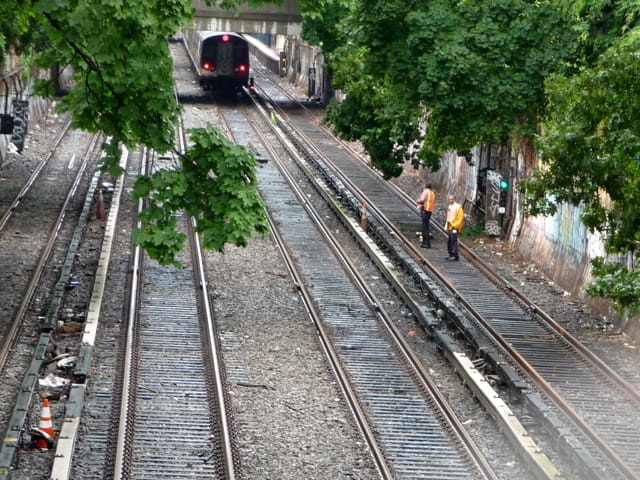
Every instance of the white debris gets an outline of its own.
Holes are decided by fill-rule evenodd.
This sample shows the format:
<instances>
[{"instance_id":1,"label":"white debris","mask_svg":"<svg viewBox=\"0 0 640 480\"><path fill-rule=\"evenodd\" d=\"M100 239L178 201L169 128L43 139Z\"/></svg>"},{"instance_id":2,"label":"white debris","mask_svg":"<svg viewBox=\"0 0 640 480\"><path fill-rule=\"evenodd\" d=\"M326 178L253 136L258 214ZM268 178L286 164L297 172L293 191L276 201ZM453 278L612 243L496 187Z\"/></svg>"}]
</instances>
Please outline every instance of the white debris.
<instances>
[{"instance_id":1,"label":"white debris","mask_svg":"<svg viewBox=\"0 0 640 480\"><path fill-rule=\"evenodd\" d=\"M39 386L42 388L62 388L66 386L70 383L70 380L57 376L53 374L49 374L43 379L39 379Z\"/></svg>"},{"instance_id":2,"label":"white debris","mask_svg":"<svg viewBox=\"0 0 640 480\"><path fill-rule=\"evenodd\" d=\"M57 367L61 369L70 369L74 367L78 358L75 356L69 356L67 357L62 359L57 362Z\"/></svg>"}]
</instances>

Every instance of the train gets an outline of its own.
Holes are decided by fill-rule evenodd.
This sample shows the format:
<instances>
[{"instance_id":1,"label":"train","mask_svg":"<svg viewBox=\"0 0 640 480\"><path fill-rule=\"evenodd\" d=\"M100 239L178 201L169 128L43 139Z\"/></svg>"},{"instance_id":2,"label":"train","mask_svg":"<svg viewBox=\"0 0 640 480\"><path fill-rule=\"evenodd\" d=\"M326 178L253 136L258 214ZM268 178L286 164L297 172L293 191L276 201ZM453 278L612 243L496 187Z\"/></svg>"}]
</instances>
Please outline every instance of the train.
<instances>
[{"instance_id":1,"label":"train","mask_svg":"<svg viewBox=\"0 0 640 480\"><path fill-rule=\"evenodd\" d=\"M249 45L242 35L236 33L189 30L182 35L192 63L196 72L197 81L204 90L218 91L227 90L240 90L249 84L250 63L249 58Z\"/></svg>"}]
</instances>

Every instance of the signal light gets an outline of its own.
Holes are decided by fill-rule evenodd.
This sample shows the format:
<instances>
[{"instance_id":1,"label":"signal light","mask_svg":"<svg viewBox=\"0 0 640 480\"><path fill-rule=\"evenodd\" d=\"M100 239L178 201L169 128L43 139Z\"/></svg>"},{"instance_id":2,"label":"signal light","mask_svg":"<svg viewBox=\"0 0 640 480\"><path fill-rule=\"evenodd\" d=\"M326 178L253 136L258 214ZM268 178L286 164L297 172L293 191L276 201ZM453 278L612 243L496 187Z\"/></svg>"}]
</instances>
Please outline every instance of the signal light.
<instances>
[{"instance_id":1,"label":"signal light","mask_svg":"<svg viewBox=\"0 0 640 480\"><path fill-rule=\"evenodd\" d=\"M501 178L499 185L500 189L499 202L499 214L503 215L506 213L507 201L507 192L509 185L508 179Z\"/></svg>"},{"instance_id":2,"label":"signal light","mask_svg":"<svg viewBox=\"0 0 640 480\"><path fill-rule=\"evenodd\" d=\"M501 177L499 184L500 191L499 194L499 214L504 215L506 212L507 204L508 198L507 200L508 193L509 183L507 179Z\"/></svg>"}]
</instances>

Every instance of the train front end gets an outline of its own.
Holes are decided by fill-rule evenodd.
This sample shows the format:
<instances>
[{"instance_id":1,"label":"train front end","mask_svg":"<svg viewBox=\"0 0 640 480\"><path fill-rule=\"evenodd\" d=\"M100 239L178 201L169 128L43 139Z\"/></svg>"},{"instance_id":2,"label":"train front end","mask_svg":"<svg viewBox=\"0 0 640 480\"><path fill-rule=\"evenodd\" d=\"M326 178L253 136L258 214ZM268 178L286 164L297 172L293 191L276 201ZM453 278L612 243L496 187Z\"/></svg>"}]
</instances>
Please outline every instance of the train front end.
<instances>
[{"instance_id":1,"label":"train front end","mask_svg":"<svg viewBox=\"0 0 640 480\"><path fill-rule=\"evenodd\" d=\"M247 86L249 77L249 52L248 45L245 39L239 35L232 33L217 33L203 39L200 48L200 60L199 64L200 74L200 84L206 89L216 90L229 89L239 89Z\"/></svg>"}]
</instances>

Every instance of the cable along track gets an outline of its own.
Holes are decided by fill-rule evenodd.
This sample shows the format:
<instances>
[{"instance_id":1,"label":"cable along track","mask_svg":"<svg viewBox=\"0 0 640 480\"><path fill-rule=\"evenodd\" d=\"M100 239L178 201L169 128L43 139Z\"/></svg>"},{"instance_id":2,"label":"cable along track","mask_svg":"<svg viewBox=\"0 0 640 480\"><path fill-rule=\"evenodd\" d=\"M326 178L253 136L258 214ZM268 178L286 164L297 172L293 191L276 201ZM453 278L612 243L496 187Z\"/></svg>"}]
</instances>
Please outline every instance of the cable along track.
<instances>
[{"instance_id":1,"label":"cable along track","mask_svg":"<svg viewBox=\"0 0 640 480\"><path fill-rule=\"evenodd\" d=\"M296 269L301 279L301 289L308 295L311 306L320 316L318 327L320 334L327 334L324 344L337 361L336 369L343 369L351 385L344 387L346 396L359 399L352 411L362 410L367 419L359 422L362 430L371 429L372 453L380 448L385 458L376 460L384 478L494 478L488 466L478 459L479 455L470 439L449 423L454 415L443 410L447 406L434 399L439 393L427 392L432 386L414 366L408 367L409 362L386 325L385 314L365 291L365 287L341 257L337 243L318 222L318 216L281 166L276 166L276 155L271 154L273 162L267 162L257 172L261 194L265 200L271 220L286 246L282 247L292 259L289 268ZM241 135L253 145L261 145L266 142L253 131L247 132L247 119L238 112L219 109L232 135Z\"/></svg>"},{"instance_id":2,"label":"cable along track","mask_svg":"<svg viewBox=\"0 0 640 480\"><path fill-rule=\"evenodd\" d=\"M303 109L293 109L280 113L287 121L286 128L296 146L340 196L348 190L360 205L367 203L371 222L393 233L402 243L406 253L398 253L399 257L413 256L427 270L434 274L469 311L495 342L499 343L507 354L555 403L599 450L594 456L604 455L625 478L640 478L640 458L637 454L638 436L640 429L640 395L587 351L555 322L522 296L514 298L513 289L506 284L498 285L486 277L489 266L477 267L478 259L470 255L459 262L444 262L445 253L432 250L426 256L420 255L404 233L419 230L419 221L413 200L402 194L349 150L341 146ZM613 473L609 470L594 473L606 478ZM443 224L445 219L433 218L432 225Z\"/></svg>"}]
</instances>

